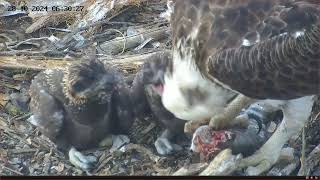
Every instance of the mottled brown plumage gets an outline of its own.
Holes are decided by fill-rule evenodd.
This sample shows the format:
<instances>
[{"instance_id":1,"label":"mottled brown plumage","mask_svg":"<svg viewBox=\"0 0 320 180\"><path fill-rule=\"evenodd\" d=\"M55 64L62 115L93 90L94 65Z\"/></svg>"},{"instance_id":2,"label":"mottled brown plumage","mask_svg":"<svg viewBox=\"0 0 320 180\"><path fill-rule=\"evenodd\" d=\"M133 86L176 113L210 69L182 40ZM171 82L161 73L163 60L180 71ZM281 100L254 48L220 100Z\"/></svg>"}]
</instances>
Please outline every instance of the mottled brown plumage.
<instances>
[{"instance_id":1,"label":"mottled brown plumage","mask_svg":"<svg viewBox=\"0 0 320 180\"><path fill-rule=\"evenodd\" d=\"M312 1L272 0L265 1L239 0L234 1L177 1L175 10L172 16L173 36L174 48L184 56L183 50L180 46L182 41L186 43L183 48L194 48L193 55L196 60L196 64L204 76L211 79L215 82L228 87L250 97L261 99L269 98L274 99L289 99L320 93L320 13L319 2ZM296 32L304 32L304 35L297 37ZM192 32L196 34L194 38L191 37ZM198 32L194 32L197 28Z\"/></svg>"},{"instance_id":2,"label":"mottled brown plumage","mask_svg":"<svg viewBox=\"0 0 320 180\"><path fill-rule=\"evenodd\" d=\"M42 133L55 143L57 147L65 152L69 152L70 159L75 160L70 157L70 151L77 157L79 153L74 150L82 150L95 147L107 136L113 134L122 134L127 132L133 121L133 115L131 103L127 86L122 75L112 68L104 65L99 61L94 59L86 59L79 63L74 63L68 66L65 70L57 69L40 72L34 79L30 87L30 94L31 98L30 107L32 114L30 122L38 127ZM80 158L80 161L79 166L84 169L89 168L88 164Z\"/></svg>"},{"instance_id":3,"label":"mottled brown plumage","mask_svg":"<svg viewBox=\"0 0 320 180\"><path fill-rule=\"evenodd\" d=\"M229 85L230 88L250 97L258 99L292 99L302 97L308 95L318 94L320 90L320 25L313 28L303 36L296 38L286 35L270 39L250 47L244 47L236 48L220 51L216 54L210 57L209 74L213 76L220 81Z\"/></svg>"}]
</instances>

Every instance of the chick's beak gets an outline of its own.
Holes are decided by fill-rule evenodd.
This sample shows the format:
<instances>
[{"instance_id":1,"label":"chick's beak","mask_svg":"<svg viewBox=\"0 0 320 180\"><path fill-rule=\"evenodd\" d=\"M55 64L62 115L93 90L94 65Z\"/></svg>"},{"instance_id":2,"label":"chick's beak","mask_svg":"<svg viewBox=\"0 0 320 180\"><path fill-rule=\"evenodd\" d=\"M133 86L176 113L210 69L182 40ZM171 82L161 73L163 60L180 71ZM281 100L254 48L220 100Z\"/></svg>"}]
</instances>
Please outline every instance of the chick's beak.
<instances>
[{"instance_id":1,"label":"chick's beak","mask_svg":"<svg viewBox=\"0 0 320 180\"><path fill-rule=\"evenodd\" d=\"M116 80L114 76L106 75L107 76L103 76L103 78L97 83L98 84L94 87L96 91L104 89L107 90L112 90L116 82Z\"/></svg>"}]
</instances>

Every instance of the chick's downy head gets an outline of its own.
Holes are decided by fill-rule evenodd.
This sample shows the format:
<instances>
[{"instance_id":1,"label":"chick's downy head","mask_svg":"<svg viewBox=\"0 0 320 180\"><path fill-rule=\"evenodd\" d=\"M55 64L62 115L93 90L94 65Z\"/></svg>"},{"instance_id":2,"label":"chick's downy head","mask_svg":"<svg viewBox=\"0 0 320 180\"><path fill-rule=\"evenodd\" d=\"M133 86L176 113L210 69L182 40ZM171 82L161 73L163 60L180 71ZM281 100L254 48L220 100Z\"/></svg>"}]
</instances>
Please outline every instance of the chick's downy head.
<instances>
[{"instance_id":1,"label":"chick's downy head","mask_svg":"<svg viewBox=\"0 0 320 180\"><path fill-rule=\"evenodd\" d=\"M64 86L64 92L71 102L78 104L82 104L89 101L93 101L100 100L101 101L110 99L112 91L113 91L116 85L116 78L114 72L105 68L104 64L98 60L94 59L92 60L85 60L81 62L72 64L73 65L68 66L65 72L63 80Z\"/></svg>"},{"instance_id":2,"label":"chick's downy head","mask_svg":"<svg viewBox=\"0 0 320 180\"><path fill-rule=\"evenodd\" d=\"M164 77L165 73L170 67L170 65L171 57L169 53L163 52L165 53L157 54L151 57L152 60L144 64L142 68L143 74L144 74L143 79L144 83L148 85L151 85L152 89L160 95L162 95L164 82Z\"/></svg>"}]
</instances>

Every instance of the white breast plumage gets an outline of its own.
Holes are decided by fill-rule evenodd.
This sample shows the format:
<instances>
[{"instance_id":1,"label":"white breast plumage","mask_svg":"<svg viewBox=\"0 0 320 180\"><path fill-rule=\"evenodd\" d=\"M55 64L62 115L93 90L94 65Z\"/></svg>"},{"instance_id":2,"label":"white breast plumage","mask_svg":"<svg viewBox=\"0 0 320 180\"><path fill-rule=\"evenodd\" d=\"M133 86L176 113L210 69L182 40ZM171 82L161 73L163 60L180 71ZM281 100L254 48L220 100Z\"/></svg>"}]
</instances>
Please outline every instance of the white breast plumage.
<instances>
[{"instance_id":1,"label":"white breast plumage","mask_svg":"<svg viewBox=\"0 0 320 180\"><path fill-rule=\"evenodd\" d=\"M162 101L165 107L171 112L178 118L185 120L199 120L211 117L215 114L223 109L226 104L226 99L230 99L235 94L228 91L218 86L208 79L207 79L201 75L198 69L192 60L191 57L183 60L181 58L177 52L173 52L173 59L176 59L173 63L173 70L172 74L167 73L165 76L165 82L163 95ZM189 104L187 98L189 98L188 95L183 93L182 89L198 89L203 92L207 95L204 101L196 101L195 104Z\"/></svg>"}]
</instances>

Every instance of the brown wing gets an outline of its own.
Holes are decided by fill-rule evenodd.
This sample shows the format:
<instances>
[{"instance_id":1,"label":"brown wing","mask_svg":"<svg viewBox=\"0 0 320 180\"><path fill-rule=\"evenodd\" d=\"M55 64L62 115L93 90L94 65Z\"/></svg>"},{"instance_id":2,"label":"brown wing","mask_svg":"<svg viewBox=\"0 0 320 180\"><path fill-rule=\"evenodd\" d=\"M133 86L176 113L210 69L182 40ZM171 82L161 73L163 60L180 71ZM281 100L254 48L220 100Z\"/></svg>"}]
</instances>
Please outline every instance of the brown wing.
<instances>
[{"instance_id":1,"label":"brown wing","mask_svg":"<svg viewBox=\"0 0 320 180\"><path fill-rule=\"evenodd\" d=\"M205 71L204 61L207 61L208 54L213 54L216 50L237 47L241 45L244 38L248 38L252 41L256 41L257 34L256 32L258 28L262 29L264 18L276 10L272 10L272 9L288 2L290 0L258 0L204 0L177 0L175 6L174 13L171 20L172 24L173 39L174 51L178 51L183 58L185 52L185 48L190 48L194 49L195 58L200 69ZM261 38L266 38L266 33L264 33Z\"/></svg>"},{"instance_id":2,"label":"brown wing","mask_svg":"<svg viewBox=\"0 0 320 180\"><path fill-rule=\"evenodd\" d=\"M62 91L58 83L56 87L52 82L61 82L62 78L62 72L58 70L46 70L46 71L39 73L33 80L29 90L31 98L30 105L30 109L34 115L29 119L32 124L37 126L43 134L47 136L48 138L53 139L57 138L60 134L63 124L65 120L65 110L64 108L56 97L57 93L56 92Z\"/></svg>"},{"instance_id":3,"label":"brown wing","mask_svg":"<svg viewBox=\"0 0 320 180\"><path fill-rule=\"evenodd\" d=\"M226 48L215 53L209 60L209 74L221 82L228 85L232 89L237 91L247 96L260 99L291 99L309 95L320 94L320 13L318 4L310 4L304 1L300 1L295 3L287 4L283 7L279 7L278 13L273 12L264 18L264 24L258 26L256 32L261 38L259 42L247 47ZM297 38L295 32L303 32L305 34Z\"/></svg>"},{"instance_id":4,"label":"brown wing","mask_svg":"<svg viewBox=\"0 0 320 180\"><path fill-rule=\"evenodd\" d=\"M204 0L200 1L194 0L177 0L172 18L172 22L174 42L176 45L177 39L186 38L192 33L195 28L200 27L197 40L200 41L206 41L206 48L227 48L240 46L244 38L253 39L253 35L258 31L265 27L265 23L273 23L274 29L283 27L282 26L281 22L274 22L279 19L272 19L275 21L271 22L266 21L273 21L268 19L268 17L275 17L282 11L287 10L285 5L288 5L291 0L258 0L260 1L252 0ZM267 32L260 34L263 39L268 38Z\"/></svg>"},{"instance_id":5,"label":"brown wing","mask_svg":"<svg viewBox=\"0 0 320 180\"><path fill-rule=\"evenodd\" d=\"M210 58L209 73L217 79L227 85L231 88L249 97L260 99L291 99L309 95L320 94L320 26L317 25L303 36L296 38L289 35L280 36L249 47L236 48L220 51Z\"/></svg>"},{"instance_id":6,"label":"brown wing","mask_svg":"<svg viewBox=\"0 0 320 180\"><path fill-rule=\"evenodd\" d=\"M194 53L195 64L199 67L201 73L208 78L216 82L229 87L248 96L255 98L289 99L319 93L319 48L319 24L319 2L311 0L310 1L276 0L239 0L220 1L216 0L208 1L209 0L195 1L190 0L186 1L177 1L172 20L174 51L178 52L183 59L186 48L192 49L191 52ZM293 37L298 31L305 32L305 35L298 38Z\"/></svg>"}]
</instances>

